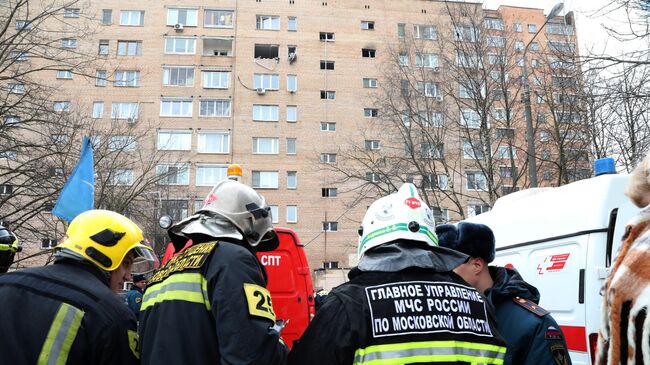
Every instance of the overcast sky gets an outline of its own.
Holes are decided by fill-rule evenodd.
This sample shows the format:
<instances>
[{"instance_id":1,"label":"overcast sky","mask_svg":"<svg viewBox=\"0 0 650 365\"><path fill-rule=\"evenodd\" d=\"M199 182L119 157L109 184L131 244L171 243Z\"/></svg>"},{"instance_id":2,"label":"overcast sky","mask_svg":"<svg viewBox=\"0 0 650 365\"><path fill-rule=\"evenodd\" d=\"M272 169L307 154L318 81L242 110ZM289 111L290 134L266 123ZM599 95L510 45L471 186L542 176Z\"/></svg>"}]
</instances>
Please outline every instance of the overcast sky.
<instances>
[{"instance_id":1,"label":"overcast sky","mask_svg":"<svg viewBox=\"0 0 650 365\"><path fill-rule=\"evenodd\" d=\"M578 31L578 40L581 54L586 54L586 50L592 50L599 53L606 52L609 54L616 54L630 45L628 44L624 45L611 38L607 33L603 26L603 24L618 28L624 26L626 18L624 12L610 12L606 15L604 11L599 11L609 4L611 0L566 0L562 15L569 11L573 11L576 15L576 23ZM543 8L547 15L552 7L560 1L558 0L483 0L485 7L492 9L496 9L500 5L509 5L536 8Z\"/></svg>"}]
</instances>

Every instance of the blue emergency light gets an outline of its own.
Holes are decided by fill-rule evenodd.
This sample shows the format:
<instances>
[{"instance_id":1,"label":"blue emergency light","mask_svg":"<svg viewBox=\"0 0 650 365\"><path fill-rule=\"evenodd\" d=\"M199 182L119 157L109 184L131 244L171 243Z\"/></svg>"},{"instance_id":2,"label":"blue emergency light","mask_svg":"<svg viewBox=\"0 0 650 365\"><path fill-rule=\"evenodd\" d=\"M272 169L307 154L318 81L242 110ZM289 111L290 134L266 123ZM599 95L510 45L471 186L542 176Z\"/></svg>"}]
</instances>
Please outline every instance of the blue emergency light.
<instances>
[{"instance_id":1,"label":"blue emergency light","mask_svg":"<svg viewBox=\"0 0 650 365\"><path fill-rule=\"evenodd\" d=\"M606 174L615 174L617 173L615 165L615 160L611 157L607 157L599 159L594 161L594 172L595 176L598 176Z\"/></svg>"}]
</instances>

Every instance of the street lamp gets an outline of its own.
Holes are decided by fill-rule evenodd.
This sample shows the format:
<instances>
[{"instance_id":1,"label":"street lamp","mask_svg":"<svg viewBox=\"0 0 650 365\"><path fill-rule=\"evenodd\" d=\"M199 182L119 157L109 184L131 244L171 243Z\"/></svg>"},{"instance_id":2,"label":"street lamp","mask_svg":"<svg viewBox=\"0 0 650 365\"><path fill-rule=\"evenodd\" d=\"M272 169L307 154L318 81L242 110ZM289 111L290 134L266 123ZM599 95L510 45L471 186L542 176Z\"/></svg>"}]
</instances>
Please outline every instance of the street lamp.
<instances>
[{"instance_id":1,"label":"street lamp","mask_svg":"<svg viewBox=\"0 0 650 365\"><path fill-rule=\"evenodd\" d=\"M562 3L558 3L552 8L541 27L537 31L532 38L526 45L522 54L523 66L523 81L525 112L527 132L527 150L529 175L531 187L537 187L536 147L535 146L534 133L530 95L530 87L528 79L527 61L526 57L529 47L548 22L562 11L564 4Z\"/></svg>"}]
</instances>

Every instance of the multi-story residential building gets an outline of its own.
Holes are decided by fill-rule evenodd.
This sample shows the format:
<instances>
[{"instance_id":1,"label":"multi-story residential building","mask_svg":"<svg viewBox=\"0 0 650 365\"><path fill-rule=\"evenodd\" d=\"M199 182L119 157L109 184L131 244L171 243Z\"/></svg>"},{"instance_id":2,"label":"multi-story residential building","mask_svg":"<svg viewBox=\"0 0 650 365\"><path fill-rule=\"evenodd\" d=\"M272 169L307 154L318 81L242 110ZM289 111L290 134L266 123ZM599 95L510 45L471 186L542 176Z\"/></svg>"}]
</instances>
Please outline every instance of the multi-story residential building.
<instances>
[{"instance_id":1,"label":"multi-story residential building","mask_svg":"<svg viewBox=\"0 0 650 365\"><path fill-rule=\"evenodd\" d=\"M276 225L294 229L302 240L312 269L346 268L355 264L358 228L369 201L362 198L388 177L371 168L356 178L344 179L331 168L349 160L350 145L377 157L391 145L384 140L386 130L367 132L366 127L381 122L385 105L378 105L384 93L399 92L400 84L386 78L390 65L433 72L414 83L413 90L445 107L425 119L433 127L459 120L467 128L481 121L480 113L453 100L471 99L471 89L452 77L443 59L445 53L459 65L474 61L451 47L440 48L445 38L449 45L475 37L495 49L511 49L513 56L527 48L526 61L531 71L549 59L547 47L575 47L575 30L570 16L551 19L543 32L536 32L545 22L543 10L503 6L496 10L482 10L480 4L414 0L329 1L311 2L291 0L221 1L210 4L194 0L142 2L108 0L69 10L67 21L88 21L97 28L91 37L67 40L62 46L95 50L98 59L93 80L74 74L74 70L50 75L59 90L57 108L78 107L99 123L131 123L135 129L155 124L138 146L166 152L154 172L165 175L155 196L161 208L151 215L170 214L177 220L196 212L212 185L225 178L227 165L236 162L244 168L244 180L268 199ZM513 169L525 169L525 149L515 143L518 156L494 142L480 148L456 132L445 136L439 144L419 141L418 153L433 160L440 155L457 156L459 174L427 173L414 179L431 191L455 189L460 193L458 200L431 199L438 220L452 220L488 210L496 197L528 185L525 174L511 186L500 182L498 195L485 196L486 178L477 161L484 150L512 157L493 173L512 179ZM526 127L520 105L507 128L490 127L490 132L522 143ZM496 52L479 56L488 64L512 63L509 78L522 75L514 61ZM557 178L552 166L540 162L540 185L550 185ZM400 51L405 37L430 50ZM549 114L543 98L538 105L533 92L533 115ZM121 184L132 184L134 171L122 171L118 179ZM490 102L499 120L505 118L505 109ZM536 137L544 144L544 128L538 129ZM473 15L478 31L467 28ZM533 91L541 87L532 81L536 74L530 71ZM404 171L404 181L411 179L413 171ZM559 152L549 149L549 162Z\"/></svg>"}]
</instances>

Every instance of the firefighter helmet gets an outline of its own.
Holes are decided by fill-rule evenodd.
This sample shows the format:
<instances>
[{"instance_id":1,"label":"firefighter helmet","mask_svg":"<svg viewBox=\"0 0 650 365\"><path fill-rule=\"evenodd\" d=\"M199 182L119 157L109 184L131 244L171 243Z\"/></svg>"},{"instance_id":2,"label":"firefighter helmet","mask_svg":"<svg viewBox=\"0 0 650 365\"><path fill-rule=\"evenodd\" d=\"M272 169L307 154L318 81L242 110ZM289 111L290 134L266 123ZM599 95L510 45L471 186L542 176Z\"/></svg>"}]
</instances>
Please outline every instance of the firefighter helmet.
<instances>
[{"instance_id":1,"label":"firefighter helmet","mask_svg":"<svg viewBox=\"0 0 650 365\"><path fill-rule=\"evenodd\" d=\"M7 272L10 266L12 265L16 252L20 252L22 248L18 242L15 235L8 229L2 225L0 225L0 273Z\"/></svg>"},{"instance_id":2,"label":"firefighter helmet","mask_svg":"<svg viewBox=\"0 0 650 365\"><path fill-rule=\"evenodd\" d=\"M430 246L438 247L438 240L435 234L435 223L431 209L421 200L415 186L410 183L404 183L396 193L381 198L372 203L365 214L359 233L358 255L360 259L366 251L379 245L397 240L407 240L423 242Z\"/></svg>"}]
</instances>

